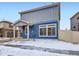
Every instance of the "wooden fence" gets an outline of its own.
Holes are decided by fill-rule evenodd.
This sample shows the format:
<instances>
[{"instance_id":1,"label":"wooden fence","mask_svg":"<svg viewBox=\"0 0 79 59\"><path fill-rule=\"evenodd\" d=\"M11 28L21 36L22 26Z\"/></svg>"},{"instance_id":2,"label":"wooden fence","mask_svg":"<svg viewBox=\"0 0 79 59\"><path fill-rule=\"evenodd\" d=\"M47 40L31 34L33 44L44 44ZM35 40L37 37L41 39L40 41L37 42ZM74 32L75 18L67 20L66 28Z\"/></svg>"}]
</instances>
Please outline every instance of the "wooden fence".
<instances>
[{"instance_id":1,"label":"wooden fence","mask_svg":"<svg viewBox=\"0 0 79 59\"><path fill-rule=\"evenodd\" d=\"M79 43L79 31L72 31L60 30L59 33L59 40L61 40L73 43Z\"/></svg>"}]
</instances>

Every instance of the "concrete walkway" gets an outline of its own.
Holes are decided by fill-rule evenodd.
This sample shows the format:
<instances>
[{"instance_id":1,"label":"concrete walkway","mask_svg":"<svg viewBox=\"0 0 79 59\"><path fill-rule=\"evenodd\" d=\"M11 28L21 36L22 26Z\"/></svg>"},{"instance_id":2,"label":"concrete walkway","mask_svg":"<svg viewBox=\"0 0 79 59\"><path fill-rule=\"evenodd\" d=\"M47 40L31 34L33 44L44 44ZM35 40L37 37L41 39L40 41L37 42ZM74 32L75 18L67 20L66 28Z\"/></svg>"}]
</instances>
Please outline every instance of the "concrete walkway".
<instances>
[{"instance_id":1,"label":"concrete walkway","mask_svg":"<svg viewBox=\"0 0 79 59\"><path fill-rule=\"evenodd\" d=\"M56 53L63 54L71 55L75 55L79 56L79 51L75 51L67 50L62 50L52 49L48 48L38 47L27 45L25 46L21 45L17 45L5 44L4 46L14 47L23 49L36 50L40 50L52 53Z\"/></svg>"}]
</instances>

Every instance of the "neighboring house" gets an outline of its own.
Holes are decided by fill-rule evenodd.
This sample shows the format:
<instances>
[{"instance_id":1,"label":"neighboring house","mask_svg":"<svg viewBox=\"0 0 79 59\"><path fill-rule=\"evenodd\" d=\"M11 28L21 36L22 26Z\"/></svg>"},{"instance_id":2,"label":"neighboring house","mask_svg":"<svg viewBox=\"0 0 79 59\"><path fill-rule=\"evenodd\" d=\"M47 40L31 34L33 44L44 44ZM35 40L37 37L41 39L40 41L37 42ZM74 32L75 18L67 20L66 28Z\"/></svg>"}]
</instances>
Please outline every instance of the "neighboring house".
<instances>
[{"instance_id":1,"label":"neighboring house","mask_svg":"<svg viewBox=\"0 0 79 59\"><path fill-rule=\"evenodd\" d=\"M71 28L72 31L79 31L79 12L78 12L70 18Z\"/></svg>"},{"instance_id":2,"label":"neighboring house","mask_svg":"<svg viewBox=\"0 0 79 59\"><path fill-rule=\"evenodd\" d=\"M40 7L33 9L20 12L19 11L20 17L21 20L18 20L15 24L15 26L19 28L20 33L20 37L30 39L28 38L32 38L37 39L35 38L40 39L58 39L58 32L59 28L60 16L60 3L54 3L52 4Z\"/></svg>"},{"instance_id":3,"label":"neighboring house","mask_svg":"<svg viewBox=\"0 0 79 59\"><path fill-rule=\"evenodd\" d=\"M13 37L13 23L12 23L8 21L0 21L0 37L7 38Z\"/></svg>"}]
</instances>

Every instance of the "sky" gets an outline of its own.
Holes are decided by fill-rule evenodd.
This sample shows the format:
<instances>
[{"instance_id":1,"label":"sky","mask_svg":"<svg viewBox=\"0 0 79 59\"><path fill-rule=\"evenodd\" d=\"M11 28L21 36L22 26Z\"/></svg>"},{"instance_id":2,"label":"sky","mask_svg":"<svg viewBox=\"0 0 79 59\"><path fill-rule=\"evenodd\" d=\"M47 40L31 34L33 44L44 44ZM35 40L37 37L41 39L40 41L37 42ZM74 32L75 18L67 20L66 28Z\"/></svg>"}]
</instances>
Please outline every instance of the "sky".
<instances>
[{"instance_id":1,"label":"sky","mask_svg":"<svg viewBox=\"0 0 79 59\"><path fill-rule=\"evenodd\" d=\"M0 21L5 20L9 21L14 23L15 22L19 19L20 19L20 15L17 13L24 10L27 10L38 7L50 4L52 4L52 2L0 2ZM79 11L79 7L78 9L79 5L79 3L77 2L61 2L61 16L60 25L60 29L65 30L66 29L70 29L70 17L71 17L76 13Z\"/></svg>"},{"instance_id":2,"label":"sky","mask_svg":"<svg viewBox=\"0 0 79 59\"><path fill-rule=\"evenodd\" d=\"M60 29L65 30L67 29L70 30L70 18L75 14L78 12L79 12L79 2L62 2L61 5L61 18L60 25Z\"/></svg>"},{"instance_id":3,"label":"sky","mask_svg":"<svg viewBox=\"0 0 79 59\"><path fill-rule=\"evenodd\" d=\"M42 2L0 2L0 21L5 20L9 21L14 22L19 19L20 19L20 16L18 12L25 10L27 10L38 7L50 4L52 3L44 2L40 3Z\"/></svg>"}]
</instances>

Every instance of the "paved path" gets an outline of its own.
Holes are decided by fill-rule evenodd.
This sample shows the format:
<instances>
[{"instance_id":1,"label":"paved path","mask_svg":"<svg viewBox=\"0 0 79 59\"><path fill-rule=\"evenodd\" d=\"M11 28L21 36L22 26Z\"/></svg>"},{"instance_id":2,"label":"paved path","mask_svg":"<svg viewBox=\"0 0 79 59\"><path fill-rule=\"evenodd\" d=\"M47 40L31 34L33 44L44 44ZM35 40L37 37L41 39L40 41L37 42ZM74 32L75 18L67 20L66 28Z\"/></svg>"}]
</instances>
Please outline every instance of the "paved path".
<instances>
[{"instance_id":1,"label":"paved path","mask_svg":"<svg viewBox=\"0 0 79 59\"><path fill-rule=\"evenodd\" d=\"M79 51L75 51L67 50L63 50L53 49L41 47L32 46L26 45L22 46L24 45L15 45L7 44L3 46L15 47L23 49L36 50L40 50L53 53L65 54L70 55L78 55L79 57Z\"/></svg>"}]
</instances>

